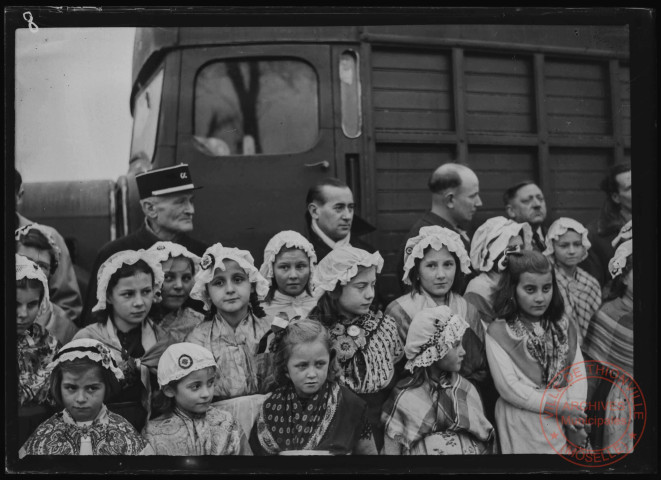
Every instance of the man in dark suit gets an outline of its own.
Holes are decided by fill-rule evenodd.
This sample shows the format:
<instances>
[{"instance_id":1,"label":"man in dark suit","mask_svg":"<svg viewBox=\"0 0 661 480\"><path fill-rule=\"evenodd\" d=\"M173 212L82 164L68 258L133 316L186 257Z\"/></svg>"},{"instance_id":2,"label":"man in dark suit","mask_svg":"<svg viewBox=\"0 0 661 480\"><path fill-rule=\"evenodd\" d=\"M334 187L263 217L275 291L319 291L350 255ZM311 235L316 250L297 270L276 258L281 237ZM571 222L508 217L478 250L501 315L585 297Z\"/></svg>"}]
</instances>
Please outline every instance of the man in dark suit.
<instances>
[{"instance_id":1,"label":"man in dark suit","mask_svg":"<svg viewBox=\"0 0 661 480\"><path fill-rule=\"evenodd\" d=\"M136 175L141 207L145 216L145 222L136 232L110 242L103 246L99 252L92 269L81 323L85 326L94 321L91 314L91 308L97 303L97 273L102 263L115 253L125 250L147 249L158 241L169 241L180 244L198 256L202 256L207 246L203 243L187 235L193 230L194 202L193 191L202 187L195 187L187 164L180 164L175 166L150 171Z\"/></svg>"},{"instance_id":2,"label":"man in dark suit","mask_svg":"<svg viewBox=\"0 0 661 480\"><path fill-rule=\"evenodd\" d=\"M528 180L519 183L507 189L504 194L503 198L507 215L508 217L517 222L522 223L526 222L531 226L533 233L532 245L534 249L541 252L546 249L545 240L546 231L543 225L547 215L547 210L544 195L541 190L534 182Z\"/></svg>"},{"instance_id":3,"label":"man in dark suit","mask_svg":"<svg viewBox=\"0 0 661 480\"><path fill-rule=\"evenodd\" d=\"M309 189L306 199L306 222L308 229L308 238L313 245L319 262L336 246L349 245L371 252L375 249L357 237L375 230L370 224L355 215L355 205L352 191L345 182L336 178L325 178Z\"/></svg>"},{"instance_id":4,"label":"man in dark suit","mask_svg":"<svg viewBox=\"0 0 661 480\"><path fill-rule=\"evenodd\" d=\"M397 269L398 278L402 275L404 262L404 250L406 243L409 239L418 235L421 227L435 225L447 228L460 234L463 243L468 253L470 253L470 239L464 229L468 227L476 211L482 204L479 194L479 181L475 173L467 166L455 163L445 163L439 167L432 173L428 182L428 187L432 195L432 202L431 209L416 221L404 239L399 249ZM459 287L463 293L467 279L463 279L465 284ZM400 278L400 286L404 291L404 286Z\"/></svg>"}]
</instances>

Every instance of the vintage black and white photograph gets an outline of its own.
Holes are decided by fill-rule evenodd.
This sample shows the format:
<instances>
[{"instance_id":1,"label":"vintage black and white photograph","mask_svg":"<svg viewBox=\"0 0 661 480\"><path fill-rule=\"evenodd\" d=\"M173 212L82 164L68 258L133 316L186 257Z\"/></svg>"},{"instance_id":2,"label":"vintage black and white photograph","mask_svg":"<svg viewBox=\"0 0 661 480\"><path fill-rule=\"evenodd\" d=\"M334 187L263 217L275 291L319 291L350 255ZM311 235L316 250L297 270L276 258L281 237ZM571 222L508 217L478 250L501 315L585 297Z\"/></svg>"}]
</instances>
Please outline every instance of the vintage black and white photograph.
<instances>
[{"instance_id":1,"label":"vintage black and white photograph","mask_svg":"<svg viewBox=\"0 0 661 480\"><path fill-rule=\"evenodd\" d=\"M652 473L657 471L658 310L657 227L657 59L653 9L474 8L114 7L14 7L5 7L5 262L5 472L10 473L382 473Z\"/></svg>"}]
</instances>

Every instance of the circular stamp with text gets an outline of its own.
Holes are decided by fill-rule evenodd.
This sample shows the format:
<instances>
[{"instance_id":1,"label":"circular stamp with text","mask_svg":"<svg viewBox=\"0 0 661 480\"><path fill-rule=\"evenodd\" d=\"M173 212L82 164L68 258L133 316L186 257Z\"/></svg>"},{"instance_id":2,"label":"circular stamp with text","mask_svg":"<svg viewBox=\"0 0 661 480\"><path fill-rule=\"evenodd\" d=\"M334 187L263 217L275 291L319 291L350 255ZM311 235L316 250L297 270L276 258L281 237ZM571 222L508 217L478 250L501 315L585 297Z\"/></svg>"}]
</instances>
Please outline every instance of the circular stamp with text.
<instances>
[{"instance_id":1,"label":"circular stamp with text","mask_svg":"<svg viewBox=\"0 0 661 480\"><path fill-rule=\"evenodd\" d=\"M624 369L607 362L585 361L580 363L573 364L559 372L549 383L549 385L563 384L563 388L547 388L544 392L540 406L540 421L545 439L555 452L569 462L582 467L605 467L619 461L628 454L633 452L645 429L647 414L645 399L637 383ZM591 399L586 400L589 390ZM594 446L590 439L596 440Z\"/></svg>"}]
</instances>

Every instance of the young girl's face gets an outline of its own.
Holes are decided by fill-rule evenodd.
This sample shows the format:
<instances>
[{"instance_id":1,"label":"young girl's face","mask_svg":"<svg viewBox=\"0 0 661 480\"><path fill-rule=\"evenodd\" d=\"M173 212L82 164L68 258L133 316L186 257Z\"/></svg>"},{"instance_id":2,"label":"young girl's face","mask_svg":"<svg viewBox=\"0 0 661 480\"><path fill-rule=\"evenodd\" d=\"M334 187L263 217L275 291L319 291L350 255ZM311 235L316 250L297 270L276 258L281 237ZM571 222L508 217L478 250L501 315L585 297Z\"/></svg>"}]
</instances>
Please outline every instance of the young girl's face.
<instances>
[{"instance_id":1,"label":"young girl's face","mask_svg":"<svg viewBox=\"0 0 661 480\"><path fill-rule=\"evenodd\" d=\"M65 371L62 372L61 395L64 406L71 416L78 422L94 420L102 407L104 400L106 389L102 374L99 367L94 367L86 370L81 373L77 373Z\"/></svg>"},{"instance_id":2,"label":"young girl's face","mask_svg":"<svg viewBox=\"0 0 661 480\"><path fill-rule=\"evenodd\" d=\"M550 271L542 274L541 273L525 272L521 274L515 293L517 302L521 316L533 321L539 320L546 311L550 304L553 293L552 275Z\"/></svg>"},{"instance_id":3,"label":"young girl's face","mask_svg":"<svg viewBox=\"0 0 661 480\"><path fill-rule=\"evenodd\" d=\"M128 331L140 325L147 315L153 303L154 292L152 275L144 272L137 272L130 277L120 278L117 284L112 290L108 296L107 303L112 305L113 309L113 319L117 327L122 331Z\"/></svg>"},{"instance_id":4,"label":"young girl's face","mask_svg":"<svg viewBox=\"0 0 661 480\"><path fill-rule=\"evenodd\" d=\"M360 267L357 275L351 279L349 283L342 288L342 292L338 300L341 313L350 318L367 313L375 295L376 273L376 267L373 266L368 268Z\"/></svg>"},{"instance_id":5,"label":"young girl's face","mask_svg":"<svg viewBox=\"0 0 661 480\"><path fill-rule=\"evenodd\" d=\"M461 368L462 362L466 352L461 343L461 340L457 340L452 347L444 357L438 361L438 365L440 369L449 372L459 372Z\"/></svg>"},{"instance_id":6,"label":"young girl's face","mask_svg":"<svg viewBox=\"0 0 661 480\"><path fill-rule=\"evenodd\" d=\"M243 310L247 310L251 292L251 286L248 275L234 260L224 260L225 272L218 268L214 271L214 276L207 286L208 293L212 302L216 307L220 313L234 314Z\"/></svg>"},{"instance_id":7,"label":"young girl's face","mask_svg":"<svg viewBox=\"0 0 661 480\"><path fill-rule=\"evenodd\" d=\"M434 298L443 298L450 290L453 284L456 271L456 263L448 248L444 247L439 250L429 249L424 255L420 262L418 272L421 286L428 294Z\"/></svg>"},{"instance_id":8,"label":"young girl's face","mask_svg":"<svg viewBox=\"0 0 661 480\"><path fill-rule=\"evenodd\" d=\"M291 353L287 362L287 375L291 380L299 397L308 398L315 394L323 385L327 378L330 359L330 354L325 344L320 340L315 340L311 342L297 344L292 347Z\"/></svg>"},{"instance_id":9,"label":"young girl's face","mask_svg":"<svg viewBox=\"0 0 661 480\"><path fill-rule=\"evenodd\" d=\"M17 333L21 335L33 324L37 317L40 304L40 298L41 294L39 290L27 287L25 288L17 288L16 292L17 320Z\"/></svg>"},{"instance_id":10,"label":"young girl's face","mask_svg":"<svg viewBox=\"0 0 661 480\"><path fill-rule=\"evenodd\" d=\"M282 250L276 255L273 267L275 281L278 290L285 295L296 296L300 295L304 290L307 285L310 275L310 262L306 253L297 247L292 249Z\"/></svg>"},{"instance_id":11,"label":"young girl's face","mask_svg":"<svg viewBox=\"0 0 661 480\"><path fill-rule=\"evenodd\" d=\"M573 230L569 230L554 241L554 256L556 261L562 266L571 268L576 266L580 262L585 251L585 248L582 243L582 236Z\"/></svg>"},{"instance_id":12,"label":"young girl's face","mask_svg":"<svg viewBox=\"0 0 661 480\"><path fill-rule=\"evenodd\" d=\"M164 272L164 281L161 290L162 296L162 300L161 304L168 310L176 310L181 307L188 297L193 285L193 274L191 261L185 257L181 256L174 258L170 258L161 264Z\"/></svg>"},{"instance_id":13,"label":"young girl's face","mask_svg":"<svg viewBox=\"0 0 661 480\"><path fill-rule=\"evenodd\" d=\"M209 367L192 372L178 382L175 388L168 386L164 387L163 391L165 395L174 399L179 408L187 412L198 414L202 414L207 411L211 403L214 394L215 372L215 367Z\"/></svg>"}]
</instances>

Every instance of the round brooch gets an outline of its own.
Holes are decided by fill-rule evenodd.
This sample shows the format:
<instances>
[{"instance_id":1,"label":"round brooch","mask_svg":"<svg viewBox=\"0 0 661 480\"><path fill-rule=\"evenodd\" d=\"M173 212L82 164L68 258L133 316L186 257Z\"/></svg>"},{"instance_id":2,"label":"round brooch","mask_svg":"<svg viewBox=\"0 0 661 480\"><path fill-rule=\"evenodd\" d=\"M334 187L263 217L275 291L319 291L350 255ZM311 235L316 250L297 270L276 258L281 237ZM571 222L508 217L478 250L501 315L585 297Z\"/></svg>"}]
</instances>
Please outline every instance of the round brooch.
<instances>
[{"instance_id":1,"label":"round brooch","mask_svg":"<svg viewBox=\"0 0 661 480\"><path fill-rule=\"evenodd\" d=\"M359 327L355 325L351 325L347 330L347 334L352 337L356 337L360 335L360 329Z\"/></svg>"},{"instance_id":2,"label":"round brooch","mask_svg":"<svg viewBox=\"0 0 661 480\"><path fill-rule=\"evenodd\" d=\"M202 259L200 263L200 267L204 270L208 269L210 267L214 264L215 260L213 255L211 254L206 254Z\"/></svg>"},{"instance_id":3,"label":"round brooch","mask_svg":"<svg viewBox=\"0 0 661 480\"><path fill-rule=\"evenodd\" d=\"M179 357L178 364L182 369L187 369L191 367L193 363L192 359L189 355L185 354L184 354Z\"/></svg>"},{"instance_id":4,"label":"round brooch","mask_svg":"<svg viewBox=\"0 0 661 480\"><path fill-rule=\"evenodd\" d=\"M413 249L413 247L407 247L405 251L407 255L410 255L412 253Z\"/></svg>"}]
</instances>

